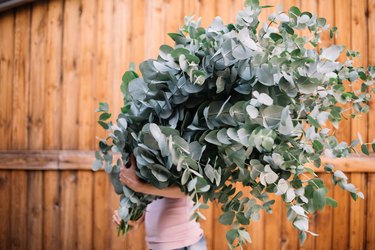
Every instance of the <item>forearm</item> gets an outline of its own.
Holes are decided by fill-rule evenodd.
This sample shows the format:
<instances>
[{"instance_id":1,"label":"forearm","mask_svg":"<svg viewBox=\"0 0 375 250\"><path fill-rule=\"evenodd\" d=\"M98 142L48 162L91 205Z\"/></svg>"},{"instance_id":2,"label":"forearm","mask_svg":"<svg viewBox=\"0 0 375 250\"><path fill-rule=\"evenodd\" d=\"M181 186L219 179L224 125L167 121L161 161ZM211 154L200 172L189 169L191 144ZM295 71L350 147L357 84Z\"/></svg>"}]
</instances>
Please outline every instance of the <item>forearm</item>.
<instances>
[{"instance_id":1,"label":"forearm","mask_svg":"<svg viewBox=\"0 0 375 250\"><path fill-rule=\"evenodd\" d=\"M148 194L170 198L181 198L186 196L186 194L185 193L181 191L179 187L175 185L173 186L161 189L155 187L150 184L144 184L140 191L143 193Z\"/></svg>"}]
</instances>

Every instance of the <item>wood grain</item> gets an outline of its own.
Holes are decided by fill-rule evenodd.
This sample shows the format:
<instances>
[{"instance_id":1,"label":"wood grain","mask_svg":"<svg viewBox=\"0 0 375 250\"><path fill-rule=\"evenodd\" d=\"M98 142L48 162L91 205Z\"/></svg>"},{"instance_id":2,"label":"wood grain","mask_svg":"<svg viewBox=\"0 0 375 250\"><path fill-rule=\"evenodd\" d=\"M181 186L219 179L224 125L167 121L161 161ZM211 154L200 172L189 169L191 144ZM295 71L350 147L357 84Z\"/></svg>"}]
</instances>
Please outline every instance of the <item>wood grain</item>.
<instances>
[{"instance_id":1,"label":"wood grain","mask_svg":"<svg viewBox=\"0 0 375 250\"><path fill-rule=\"evenodd\" d=\"M118 238L116 229L111 222L111 216L119 201L105 173L101 171L93 173L91 167L98 141L95 137L106 137L106 132L96 123L98 115L95 111L99 101L108 101L113 121L123 103L120 87L122 75L132 61L137 65L147 58L156 57L161 43L174 44L166 33L175 31L182 26L184 15L202 16L202 26L209 26L216 15L221 16L225 23L234 22L238 11L243 8L244 0L93 0L49 0L35 2L0 13L0 139L0 212L2 219L0 226L0 249L146 249L144 226L124 238ZM370 249L375 248L374 227L374 193L375 155L366 158L363 154L341 159L323 159L323 163L331 163L346 174L365 194L365 200L352 201L348 193L330 183L330 176L321 169L314 168L328 184L331 194L338 202L338 209L327 208L311 218L311 230L321 235L317 237L309 236L304 246L299 246L296 229L286 219L286 211L282 204L274 207L274 214L261 214L261 220L247 226L254 243L243 249ZM339 30L333 42L361 52L362 56L354 62L357 66L375 63L375 0L313 0L262 0L261 4L275 6L264 10L260 21L266 21L267 14L277 11L277 4L282 3L285 10L294 5L318 14ZM370 142L375 139L374 100L371 100L371 112L353 121L344 119L335 133L339 140L349 142L360 132L364 141ZM220 226L217 221L222 209L212 203L210 208L205 212L208 221L202 222L209 249L227 249L225 231L228 227ZM329 46L328 32L324 32L321 47ZM352 87L345 83L347 91ZM344 61L346 56L341 56L340 61Z\"/></svg>"}]
</instances>

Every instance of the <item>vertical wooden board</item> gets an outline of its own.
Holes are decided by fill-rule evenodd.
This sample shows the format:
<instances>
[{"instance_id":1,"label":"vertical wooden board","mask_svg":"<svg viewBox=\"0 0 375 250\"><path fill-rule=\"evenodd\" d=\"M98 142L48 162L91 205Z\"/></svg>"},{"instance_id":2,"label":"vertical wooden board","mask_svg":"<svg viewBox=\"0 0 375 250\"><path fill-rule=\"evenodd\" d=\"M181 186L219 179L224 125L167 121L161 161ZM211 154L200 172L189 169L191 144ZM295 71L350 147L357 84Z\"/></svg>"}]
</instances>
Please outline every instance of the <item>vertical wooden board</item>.
<instances>
[{"instance_id":1,"label":"vertical wooden board","mask_svg":"<svg viewBox=\"0 0 375 250\"><path fill-rule=\"evenodd\" d=\"M159 50L160 45L164 43L164 39L165 29L164 25L165 21L165 15L163 5L163 0L154 0L152 1L146 1L146 16L145 41L145 56L148 60L148 58L157 58Z\"/></svg>"},{"instance_id":2,"label":"vertical wooden board","mask_svg":"<svg viewBox=\"0 0 375 250\"><path fill-rule=\"evenodd\" d=\"M183 15L186 16L193 16L195 19L199 17L200 15L200 0L183 0Z\"/></svg>"},{"instance_id":3,"label":"vertical wooden board","mask_svg":"<svg viewBox=\"0 0 375 250\"><path fill-rule=\"evenodd\" d=\"M318 5L318 13L315 13L319 16L317 17L322 17L326 19L327 20L327 24L330 24L332 28L334 23L335 15L334 11L335 11L334 7L335 1L333 0L326 0L324 1L317 1ZM328 29L320 34L321 43L318 48L325 48L330 46L334 41L333 39L330 39L330 33Z\"/></svg>"},{"instance_id":4,"label":"vertical wooden board","mask_svg":"<svg viewBox=\"0 0 375 250\"><path fill-rule=\"evenodd\" d=\"M213 228L216 222L213 217L214 207L214 203L210 202L208 202L209 208L207 209L202 209L201 211L204 215L206 218L206 220L199 220L202 229L203 229L207 244L207 248L209 249L213 249L213 239L215 236L213 233Z\"/></svg>"},{"instance_id":5,"label":"vertical wooden board","mask_svg":"<svg viewBox=\"0 0 375 250\"><path fill-rule=\"evenodd\" d=\"M29 79L30 51L30 45L29 41L30 35L30 6L25 6L17 10L15 17L14 46L14 59L15 57L13 68L13 85L12 126L12 149L27 149L27 114Z\"/></svg>"},{"instance_id":6,"label":"vertical wooden board","mask_svg":"<svg viewBox=\"0 0 375 250\"><path fill-rule=\"evenodd\" d=\"M142 61L146 59L146 46L145 41L146 38L145 33L149 31L150 27L147 26L146 25L146 13L149 13L146 10L146 5L145 0L131 0L131 34L130 38L129 38L131 42L130 46L131 50L130 57L130 62L134 62L138 66ZM153 41L153 37L152 39L151 41ZM150 41L147 42L150 43ZM147 31L146 28L147 27Z\"/></svg>"},{"instance_id":7,"label":"vertical wooden board","mask_svg":"<svg viewBox=\"0 0 375 250\"><path fill-rule=\"evenodd\" d=\"M93 218L93 201L93 173L90 171L86 171L82 170L77 172L77 214L80 216L77 216L77 222L76 222L79 227L77 234L78 240L78 245L77 249L83 249L81 250L89 249L93 248L92 244L93 240L93 230L92 226L93 222L92 218ZM108 217L107 220L111 220Z\"/></svg>"},{"instance_id":8,"label":"vertical wooden board","mask_svg":"<svg viewBox=\"0 0 375 250\"><path fill-rule=\"evenodd\" d=\"M130 62L130 56L132 53L131 47L132 41L131 30L132 32L132 0L116 0L113 4L113 29L113 40L112 44L113 44L111 52L113 59L113 67L110 71L113 75L113 79L110 86L108 87L112 89L112 98L112 106L110 106L113 112L117 113L124 104L123 101L123 96L120 89L123 73L129 69Z\"/></svg>"},{"instance_id":9,"label":"vertical wooden board","mask_svg":"<svg viewBox=\"0 0 375 250\"><path fill-rule=\"evenodd\" d=\"M299 5L299 0L284 0L283 3L283 8L286 13L287 13L290 8L290 7Z\"/></svg>"},{"instance_id":10,"label":"vertical wooden board","mask_svg":"<svg viewBox=\"0 0 375 250\"><path fill-rule=\"evenodd\" d=\"M265 233L264 235L265 229L265 217L269 215L262 210L258 213L260 214L260 219L257 221L251 221L249 225L246 228L249 233L250 237L251 237L252 243L247 245L245 249L249 249L260 250L264 249L265 250Z\"/></svg>"},{"instance_id":11,"label":"vertical wooden board","mask_svg":"<svg viewBox=\"0 0 375 250\"><path fill-rule=\"evenodd\" d=\"M230 14L231 12L230 21L232 23L236 23L236 19L237 15L240 10L244 9L244 1L240 0L231 0L231 5Z\"/></svg>"},{"instance_id":12,"label":"vertical wooden board","mask_svg":"<svg viewBox=\"0 0 375 250\"><path fill-rule=\"evenodd\" d=\"M27 205L27 249L33 249L38 250L42 249L43 241L43 173L39 169L34 171L29 171L28 173L27 190L28 194Z\"/></svg>"},{"instance_id":13,"label":"vertical wooden board","mask_svg":"<svg viewBox=\"0 0 375 250\"><path fill-rule=\"evenodd\" d=\"M281 245L281 228L282 204L283 206L282 201L280 196L275 196L277 195L270 194L270 199L274 199L276 201L275 202L272 207L272 213L270 214L265 214L264 235L265 235L264 248L265 249L280 249ZM272 235L272 237L268 236Z\"/></svg>"},{"instance_id":14,"label":"vertical wooden board","mask_svg":"<svg viewBox=\"0 0 375 250\"><path fill-rule=\"evenodd\" d=\"M275 25L269 23L271 22L268 19L269 15L273 12L275 8L263 8L259 16L259 23L260 21L257 31L258 29L258 31L264 27L268 27L268 25L275 27ZM264 0L261 4L261 5L265 5L272 4L272 0Z\"/></svg>"},{"instance_id":15,"label":"vertical wooden board","mask_svg":"<svg viewBox=\"0 0 375 250\"><path fill-rule=\"evenodd\" d=\"M375 65L375 37L374 39L375 31L375 0L368 0L368 17L367 21L368 25L368 64L373 65ZM368 128L374 128L375 126L375 98L373 97L370 101L370 113L368 116ZM368 129L368 141L371 142L375 139L375 129Z\"/></svg>"},{"instance_id":16,"label":"vertical wooden board","mask_svg":"<svg viewBox=\"0 0 375 250\"><path fill-rule=\"evenodd\" d=\"M81 31L80 20L82 12L80 1L72 0L67 0L64 2L65 8L64 6L63 43L62 64L63 74L63 78L61 90L61 127L65 129L61 129L61 149L77 149L78 145L79 119L79 109L78 105L79 95L79 86L80 82L79 80L80 74L79 70L80 64L80 50L79 46L81 37L80 36Z\"/></svg>"},{"instance_id":17,"label":"vertical wooden board","mask_svg":"<svg viewBox=\"0 0 375 250\"><path fill-rule=\"evenodd\" d=\"M219 218L222 214L221 205L220 206L217 202L213 203L213 224L212 233L213 237L212 242L212 249L228 249L228 245L226 237L226 232L231 229L231 226L226 226L219 223Z\"/></svg>"},{"instance_id":18,"label":"vertical wooden board","mask_svg":"<svg viewBox=\"0 0 375 250\"><path fill-rule=\"evenodd\" d=\"M18 9L15 16L14 50L13 83L13 95L12 144L12 149L27 149L27 109L29 65L30 45L29 41L30 35L30 7L26 6ZM12 186L12 192L13 194L10 198L11 211L10 216L11 229L10 236L11 243L10 245L11 249L26 249L27 227L27 171L11 171L10 175Z\"/></svg>"},{"instance_id":19,"label":"vertical wooden board","mask_svg":"<svg viewBox=\"0 0 375 250\"><path fill-rule=\"evenodd\" d=\"M126 250L127 245L126 244L126 236L124 237L120 234L118 237L118 232L117 227L112 221L112 216L115 209L116 211L119 207L120 196L117 195L114 191L113 187L111 188L110 197L110 201L109 205L111 213L110 217L111 223L110 227L111 235L111 245L110 249L114 250L118 250L121 249Z\"/></svg>"},{"instance_id":20,"label":"vertical wooden board","mask_svg":"<svg viewBox=\"0 0 375 250\"><path fill-rule=\"evenodd\" d=\"M110 238L110 223L112 223L111 218L111 209L107 202L108 193L113 191L112 189L108 189L108 176L104 171L94 173L93 202L94 200L93 215L94 220L93 223L93 249L106 249L110 246L108 245Z\"/></svg>"},{"instance_id":21,"label":"vertical wooden board","mask_svg":"<svg viewBox=\"0 0 375 250\"><path fill-rule=\"evenodd\" d=\"M62 43L63 21L63 0L53 1L48 2L46 18L48 20L45 24L46 34L44 48L45 52L45 61L42 67L45 68L45 73L44 77L45 85L42 93L45 97L45 103L48 105L43 105L44 109L43 126L43 142L44 148L52 149L56 149L60 148L61 136L60 138L61 124L61 99L60 101L61 93L62 63Z\"/></svg>"},{"instance_id":22,"label":"vertical wooden board","mask_svg":"<svg viewBox=\"0 0 375 250\"><path fill-rule=\"evenodd\" d=\"M310 235L312 234L307 233L307 237L303 245L302 245L299 243L298 242L299 248L301 250L305 250L316 249L315 244L315 240L316 236ZM316 214L309 214L309 230L314 233L317 233L316 228Z\"/></svg>"},{"instance_id":23,"label":"vertical wooden board","mask_svg":"<svg viewBox=\"0 0 375 250\"><path fill-rule=\"evenodd\" d=\"M282 227L281 246L281 250L297 250L298 248L298 233L299 231L293 226L292 221L287 220L287 210L284 205L282 212Z\"/></svg>"},{"instance_id":24,"label":"vertical wooden board","mask_svg":"<svg viewBox=\"0 0 375 250\"><path fill-rule=\"evenodd\" d=\"M202 19L201 18L201 23L203 27L208 27L212 22L214 18L217 14L217 1L213 0L201 0L200 3L200 15Z\"/></svg>"},{"instance_id":25,"label":"vertical wooden board","mask_svg":"<svg viewBox=\"0 0 375 250\"><path fill-rule=\"evenodd\" d=\"M350 236L349 245L350 249L354 249L358 250L365 249L366 225L367 220L366 215L366 203L364 199L358 198L357 202L352 199L350 201ZM363 192L365 198L367 198L366 187L366 173L352 173L350 182L354 184L359 191Z\"/></svg>"},{"instance_id":26,"label":"vertical wooden board","mask_svg":"<svg viewBox=\"0 0 375 250\"><path fill-rule=\"evenodd\" d=\"M63 1L48 1L45 26L46 31L44 48L45 58L45 63L43 66L45 70L43 95L45 96L45 102L49 105L44 105L43 143L43 148L48 149L59 149L61 146L61 98L62 70L63 14L64 8ZM59 221L56 221L60 213L59 201L60 197L59 190L59 173L56 171L47 171L42 173L44 186L43 191L43 247L46 249L56 249L60 246L58 244L59 234Z\"/></svg>"},{"instance_id":27,"label":"vertical wooden board","mask_svg":"<svg viewBox=\"0 0 375 250\"><path fill-rule=\"evenodd\" d=\"M9 180L12 185L12 193L9 203L11 207L10 216L11 230L9 236L11 243L10 242L11 249L26 249L26 240L28 232L27 229L27 219L28 215L27 204L27 195L28 191L27 186L27 172L22 170L18 171L10 171ZM2 198L0 202L5 202Z\"/></svg>"},{"instance_id":28,"label":"vertical wooden board","mask_svg":"<svg viewBox=\"0 0 375 250\"><path fill-rule=\"evenodd\" d=\"M367 67L368 59L367 52L368 54L368 41L367 26L366 14L368 10L366 1L362 0L363 1L351 1L351 8L352 12L351 17L352 22L351 27L351 34L352 38L351 45L351 50L360 51L361 57L354 59L354 66L362 66ZM361 114L352 120L351 135L353 139L358 137L359 132L364 141L367 141L368 135L368 114ZM359 90L361 87L361 83L362 82L358 81L352 84L352 90ZM355 147L360 151L360 144Z\"/></svg>"},{"instance_id":29,"label":"vertical wooden board","mask_svg":"<svg viewBox=\"0 0 375 250\"><path fill-rule=\"evenodd\" d=\"M1 170L3 171L0 171L0 198L1 196L0 205L0 214L4 216L2 216L2 220L0 224L0 243L1 241L0 249L2 249L6 250L10 248L10 239L11 227L10 222L11 208L10 204L11 200L11 176L10 171L5 170Z\"/></svg>"},{"instance_id":30,"label":"vertical wooden board","mask_svg":"<svg viewBox=\"0 0 375 250\"><path fill-rule=\"evenodd\" d=\"M97 9L97 1L83 0L81 4L81 24L80 22L81 30L81 35L79 51L80 55L79 59L79 89L79 134L78 136L79 140L78 145L79 149L91 149L96 146L95 133L96 124L95 119L96 115L95 111L97 107L96 103L93 103L97 101L95 86L96 86L104 83L97 82L95 71L97 71L96 43Z\"/></svg>"},{"instance_id":31,"label":"vertical wooden board","mask_svg":"<svg viewBox=\"0 0 375 250\"><path fill-rule=\"evenodd\" d=\"M334 198L338 204L337 208L334 209L333 214L333 230L334 234L332 236L332 244L338 249L348 249L349 245L349 223L350 201L349 192L342 189L337 185L334 189ZM350 179L350 174L346 172L346 176Z\"/></svg>"},{"instance_id":32,"label":"vertical wooden board","mask_svg":"<svg viewBox=\"0 0 375 250\"><path fill-rule=\"evenodd\" d=\"M375 196L375 174L373 173L368 173L367 186L367 196L365 197L367 200L367 209L366 220L367 226L366 241L366 245L365 249L375 249Z\"/></svg>"},{"instance_id":33,"label":"vertical wooden board","mask_svg":"<svg viewBox=\"0 0 375 250\"><path fill-rule=\"evenodd\" d=\"M59 249L60 225L60 205L61 205L59 188L60 186L60 175L58 171L50 170L52 171L43 171L43 182L44 186L43 191L43 249Z\"/></svg>"},{"instance_id":34,"label":"vertical wooden board","mask_svg":"<svg viewBox=\"0 0 375 250\"><path fill-rule=\"evenodd\" d=\"M216 16L217 16L221 17L225 25L231 22L232 18L232 11L231 9L232 5L232 1L230 0L219 0L217 1L216 2Z\"/></svg>"},{"instance_id":35,"label":"vertical wooden board","mask_svg":"<svg viewBox=\"0 0 375 250\"><path fill-rule=\"evenodd\" d=\"M12 133L10 133L12 122L12 94L13 72L12 70L14 63L14 11L8 11L0 15L0 34L5 34L5 36L3 35L0 40L0 106L2 107L0 110L0 150L9 149L11 146L11 141Z\"/></svg>"},{"instance_id":36,"label":"vertical wooden board","mask_svg":"<svg viewBox=\"0 0 375 250\"><path fill-rule=\"evenodd\" d=\"M43 149L44 121L44 116L45 94L44 96L45 83L46 67L41 67L45 62L46 59L45 48L47 33L47 2L35 2L32 4L31 27L31 37L30 41L31 45L30 66L29 97L28 112L29 125L28 130L28 144L29 149Z\"/></svg>"},{"instance_id":37,"label":"vertical wooden board","mask_svg":"<svg viewBox=\"0 0 375 250\"><path fill-rule=\"evenodd\" d=\"M94 50L96 51L96 65L91 65L96 68L95 72L96 86L95 84L96 98L97 102L93 104L93 108L98 107L98 102L108 102L111 110L117 113L118 111L113 109L112 87L114 78L113 75L113 45L112 47L113 39L113 1L99 0L97 2L97 12L96 16L97 24L97 29L95 32L97 42L95 43L96 47ZM95 112L95 122L91 123L95 125L95 136L98 136L105 139L107 131L96 122L99 118L100 114ZM116 92L120 92L120 84ZM92 114L94 114L92 109Z\"/></svg>"},{"instance_id":38,"label":"vertical wooden board","mask_svg":"<svg viewBox=\"0 0 375 250\"><path fill-rule=\"evenodd\" d=\"M339 29L337 35L335 38L335 44L344 45L348 48L352 47L351 46L351 42L352 36L350 31L351 29L351 0L341 0L339 1L335 1L335 7L334 22L331 26L335 26ZM343 119L339 125L339 129L334 132L339 141L344 141L350 144L351 136L351 119ZM345 52L339 58L340 63L344 63L346 59ZM344 110L350 107L350 104L340 105ZM345 85L346 91L350 91L350 87L347 82L343 84ZM345 112L346 116L349 116L350 112Z\"/></svg>"},{"instance_id":39,"label":"vertical wooden board","mask_svg":"<svg viewBox=\"0 0 375 250\"><path fill-rule=\"evenodd\" d=\"M77 220L78 220L77 207L77 171L62 171L60 178L60 200L61 204L59 222L60 220L60 228L59 245L61 250L77 249L78 245L78 225Z\"/></svg>"},{"instance_id":40,"label":"vertical wooden board","mask_svg":"<svg viewBox=\"0 0 375 250\"><path fill-rule=\"evenodd\" d=\"M314 13L318 13L318 10L317 1L309 1L299 0L299 6L298 6L301 10L301 12L310 11L308 12ZM309 36L310 32L309 33L308 29L306 29L296 33L301 33L301 35L305 36ZM310 46L307 43L306 47Z\"/></svg>"},{"instance_id":41,"label":"vertical wooden board","mask_svg":"<svg viewBox=\"0 0 375 250\"><path fill-rule=\"evenodd\" d=\"M165 15L164 24L165 29L164 30L164 43L169 45L173 47L174 43L174 42L168 35L168 33L174 33L178 32L178 29L184 25L184 18L182 9L183 7L183 1L167 0L165 0L163 6L164 11Z\"/></svg>"},{"instance_id":42,"label":"vertical wooden board","mask_svg":"<svg viewBox=\"0 0 375 250\"><path fill-rule=\"evenodd\" d=\"M332 226L333 212L333 208L329 206L326 206L322 211L318 211L316 217L316 232L319 236L315 238L315 245L317 249L321 249L323 250L327 249L331 249L332 245ZM333 185L332 181L331 174L326 173L322 173L318 175L324 182L328 190L327 196L332 197L333 197Z\"/></svg>"},{"instance_id":43,"label":"vertical wooden board","mask_svg":"<svg viewBox=\"0 0 375 250\"><path fill-rule=\"evenodd\" d=\"M126 241L127 245L126 249L129 250L142 250L146 249L145 234L145 229L144 225L141 225L137 230L129 232L127 236L126 237Z\"/></svg>"}]
</instances>

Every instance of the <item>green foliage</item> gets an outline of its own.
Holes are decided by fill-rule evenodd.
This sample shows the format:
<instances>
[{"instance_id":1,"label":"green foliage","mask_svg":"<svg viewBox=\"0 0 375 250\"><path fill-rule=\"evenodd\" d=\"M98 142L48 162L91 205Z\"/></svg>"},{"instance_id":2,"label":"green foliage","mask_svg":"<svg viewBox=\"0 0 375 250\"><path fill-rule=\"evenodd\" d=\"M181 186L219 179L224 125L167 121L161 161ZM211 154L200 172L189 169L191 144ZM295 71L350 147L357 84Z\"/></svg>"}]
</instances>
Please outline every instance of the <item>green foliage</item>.
<instances>
[{"instance_id":1,"label":"green foliage","mask_svg":"<svg viewBox=\"0 0 375 250\"><path fill-rule=\"evenodd\" d=\"M338 141L332 130L328 128L330 123L336 129L348 110L343 110L340 104L349 104L351 108L349 118L368 111L375 75L375 67L354 67L351 60L360 53L348 50L346 54L349 59L343 64L337 61L344 50L343 46L333 45L318 51L320 33L329 29L325 19L293 7L286 12L279 10L268 17L269 23L262 25L258 19L261 9L271 6L259 6L259 0L247 0L244 9L238 13L236 23L225 25L218 16L208 28L200 27L200 23L189 17L185 17L185 25L175 33L168 34L175 42L174 47L162 44L157 59L149 59L140 64L141 77L133 69L124 73L121 86L124 99L124 106L113 124L107 103L100 103L97 112L101 113L98 123L109 132L107 138L101 139L93 166L94 171L104 167L110 177L116 193L121 195L119 213L124 222L121 227L123 234L128 231L127 220L139 218L148 204L159 197L138 193L120 184L118 177L122 164L128 164L130 152L135 154L137 163L137 175L146 182L158 188L164 188L176 184L194 200L196 212L191 218L197 219L205 217L199 212L209 200L219 202L223 211L218 222L233 227L225 234L231 248L252 240L243 226L259 219L260 209L270 213L275 201L268 198L268 192L281 196L288 210L288 218L300 232L299 238L302 243L310 233L307 215L328 206L337 207L337 202L326 195L328 190L312 169L304 166L308 162L320 168L322 156L345 157L355 150L355 146L359 141L363 154L369 154L368 143L363 143L360 137L349 145ZM344 173L333 169L333 165L325 165L324 170L332 175L333 183L350 192L353 199L364 198L348 180ZM362 81L361 91L347 91L344 83ZM250 193L237 192L235 186L238 182L251 189ZM298 36L298 30L307 30L312 35L305 37ZM122 158L113 164L111 156L117 152ZM337 29L333 27L330 31L332 39Z\"/></svg>"}]
</instances>

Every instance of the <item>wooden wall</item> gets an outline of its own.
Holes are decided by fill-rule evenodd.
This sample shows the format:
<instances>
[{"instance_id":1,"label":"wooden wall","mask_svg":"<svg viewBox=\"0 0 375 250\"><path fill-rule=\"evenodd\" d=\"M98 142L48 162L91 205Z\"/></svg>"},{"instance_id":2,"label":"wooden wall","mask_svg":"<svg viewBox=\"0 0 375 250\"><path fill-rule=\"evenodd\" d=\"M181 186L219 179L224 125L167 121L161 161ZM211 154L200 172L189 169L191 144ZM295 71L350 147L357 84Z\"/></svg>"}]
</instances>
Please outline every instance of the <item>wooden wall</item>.
<instances>
[{"instance_id":1,"label":"wooden wall","mask_svg":"<svg viewBox=\"0 0 375 250\"><path fill-rule=\"evenodd\" d=\"M0 151L0 249L145 249L144 229L130 233L126 239L118 238L111 220L112 211L117 207L118 200L104 172L94 173L89 169L90 156L97 146L95 136L105 137L103 129L96 124L97 116L95 110L99 101L108 101L112 112L117 113L121 105L120 83L122 74L128 67L130 62L138 64L143 60L157 55L159 45L164 42L171 44L166 32L173 32L182 24L184 15L202 16L202 25L207 26L216 15L220 15L226 22L233 21L238 10L242 8L243 0L52 0L35 2L0 14ZM353 202L347 193L338 188L331 189L331 194L339 203L339 209L327 208L312 218L312 229L319 237L309 237L303 247L298 245L297 232L285 218L285 212L280 203L276 203L273 214L262 217L260 221L248 226L254 243L247 249L375 249L375 174L372 157L365 161L368 167L362 168L361 160L349 160L343 165L351 180L366 196L365 200ZM296 5L325 17L339 28L339 35L335 42L361 52L362 58L355 60L357 65L375 64L375 0L283 0L285 8ZM357 137L358 130L366 142L375 139L375 105L373 100L371 113L353 121L344 121L338 134L341 139L348 141ZM208 240L209 249L226 249L225 228L216 222L221 210L214 205L206 213L208 220L202 223ZM328 33L322 36L323 45L328 45ZM277 0L263 0L263 4L278 4ZM328 186L332 186L326 174L321 173ZM267 8L262 15L263 20L271 10ZM19 156L7 158L11 153Z\"/></svg>"}]
</instances>

